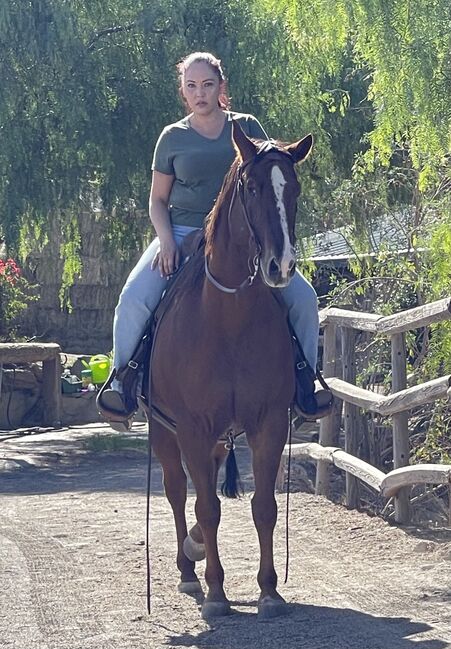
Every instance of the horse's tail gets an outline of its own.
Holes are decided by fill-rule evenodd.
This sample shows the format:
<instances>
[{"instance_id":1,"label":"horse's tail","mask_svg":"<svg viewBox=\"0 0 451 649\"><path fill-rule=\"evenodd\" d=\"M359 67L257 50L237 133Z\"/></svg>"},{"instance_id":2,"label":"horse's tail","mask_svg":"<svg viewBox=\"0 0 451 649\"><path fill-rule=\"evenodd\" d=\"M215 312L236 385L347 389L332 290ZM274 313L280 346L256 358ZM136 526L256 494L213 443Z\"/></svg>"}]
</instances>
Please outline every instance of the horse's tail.
<instances>
[{"instance_id":1,"label":"horse's tail","mask_svg":"<svg viewBox=\"0 0 451 649\"><path fill-rule=\"evenodd\" d=\"M225 479L221 486L221 491L222 495L228 498L238 498L242 496L244 492L243 486L240 477L235 455L234 446L231 445L228 452L225 469Z\"/></svg>"}]
</instances>

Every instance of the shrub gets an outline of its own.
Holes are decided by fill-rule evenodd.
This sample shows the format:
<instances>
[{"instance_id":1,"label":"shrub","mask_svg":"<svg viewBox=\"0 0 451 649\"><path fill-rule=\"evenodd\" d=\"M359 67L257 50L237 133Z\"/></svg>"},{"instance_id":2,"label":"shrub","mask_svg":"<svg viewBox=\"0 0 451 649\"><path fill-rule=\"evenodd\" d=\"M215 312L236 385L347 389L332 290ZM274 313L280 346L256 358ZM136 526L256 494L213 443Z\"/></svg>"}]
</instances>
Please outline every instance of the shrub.
<instances>
[{"instance_id":1,"label":"shrub","mask_svg":"<svg viewBox=\"0 0 451 649\"><path fill-rule=\"evenodd\" d=\"M34 301L38 298L34 293L35 287L30 284L24 277L20 268L14 259L10 258L5 260L0 259L0 341L10 341L15 338L17 331L17 321L18 317L27 307L30 302Z\"/></svg>"}]
</instances>

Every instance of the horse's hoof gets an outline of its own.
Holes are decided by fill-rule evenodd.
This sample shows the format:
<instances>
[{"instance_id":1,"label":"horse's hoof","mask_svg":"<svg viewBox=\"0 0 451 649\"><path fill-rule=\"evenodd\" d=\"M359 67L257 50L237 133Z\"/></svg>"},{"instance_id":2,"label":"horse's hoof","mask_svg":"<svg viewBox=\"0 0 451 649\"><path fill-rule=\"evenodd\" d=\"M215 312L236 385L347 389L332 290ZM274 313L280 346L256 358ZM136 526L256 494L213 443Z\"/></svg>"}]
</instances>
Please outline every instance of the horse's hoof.
<instances>
[{"instance_id":1,"label":"horse's hoof","mask_svg":"<svg viewBox=\"0 0 451 649\"><path fill-rule=\"evenodd\" d=\"M182 582L184 581L179 582L178 587L178 592L186 594L203 593L202 587L199 580L191 581Z\"/></svg>"},{"instance_id":2,"label":"horse's hoof","mask_svg":"<svg viewBox=\"0 0 451 649\"><path fill-rule=\"evenodd\" d=\"M205 546L203 543L199 543L193 540L193 538L188 534L183 543L183 550L186 557L190 560L195 562L198 561L202 561L206 555L205 550Z\"/></svg>"},{"instance_id":3,"label":"horse's hoof","mask_svg":"<svg viewBox=\"0 0 451 649\"><path fill-rule=\"evenodd\" d=\"M201 611L201 615L204 620L210 620L214 618L230 615L232 611L228 602L205 601L202 605Z\"/></svg>"},{"instance_id":4,"label":"horse's hoof","mask_svg":"<svg viewBox=\"0 0 451 649\"><path fill-rule=\"evenodd\" d=\"M268 595L259 600L258 606L258 621L263 621L284 615L288 613L288 607L286 603L283 598L277 599Z\"/></svg>"}]
</instances>

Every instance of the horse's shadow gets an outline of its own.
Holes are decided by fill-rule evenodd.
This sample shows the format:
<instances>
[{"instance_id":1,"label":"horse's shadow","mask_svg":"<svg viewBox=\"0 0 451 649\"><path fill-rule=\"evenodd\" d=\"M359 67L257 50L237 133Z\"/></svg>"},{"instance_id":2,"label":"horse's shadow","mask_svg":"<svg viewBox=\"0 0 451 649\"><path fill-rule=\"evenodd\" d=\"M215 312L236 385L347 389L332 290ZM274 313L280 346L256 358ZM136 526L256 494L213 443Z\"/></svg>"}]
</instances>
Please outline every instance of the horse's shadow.
<instances>
[{"instance_id":1,"label":"horse's shadow","mask_svg":"<svg viewBox=\"0 0 451 649\"><path fill-rule=\"evenodd\" d=\"M265 649L329 649L445 649L451 646L446 640L421 638L421 634L434 629L427 624L400 617L381 617L350 609L344 609L310 605L290 604L288 615L259 623L255 612L256 601L232 602L232 606L252 607L254 612L234 611L233 615L219 619L210 625L209 629L196 635L190 633L168 637L167 645L171 647L184 647L220 649L248 649L252 648ZM434 636L439 637L439 631Z\"/></svg>"}]
</instances>

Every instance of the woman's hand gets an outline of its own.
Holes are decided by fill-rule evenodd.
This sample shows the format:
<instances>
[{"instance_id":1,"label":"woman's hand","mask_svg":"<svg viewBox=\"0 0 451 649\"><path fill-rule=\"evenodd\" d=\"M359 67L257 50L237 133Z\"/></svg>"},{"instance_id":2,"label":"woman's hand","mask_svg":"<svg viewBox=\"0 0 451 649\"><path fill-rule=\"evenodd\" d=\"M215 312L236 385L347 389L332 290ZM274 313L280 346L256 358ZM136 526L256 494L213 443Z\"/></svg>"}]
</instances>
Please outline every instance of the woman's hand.
<instances>
[{"instance_id":1,"label":"woman's hand","mask_svg":"<svg viewBox=\"0 0 451 649\"><path fill-rule=\"evenodd\" d=\"M166 239L160 239L160 246L151 264L152 271L158 266L162 277L170 275L178 268L180 260L180 252L173 237L169 237Z\"/></svg>"}]
</instances>

